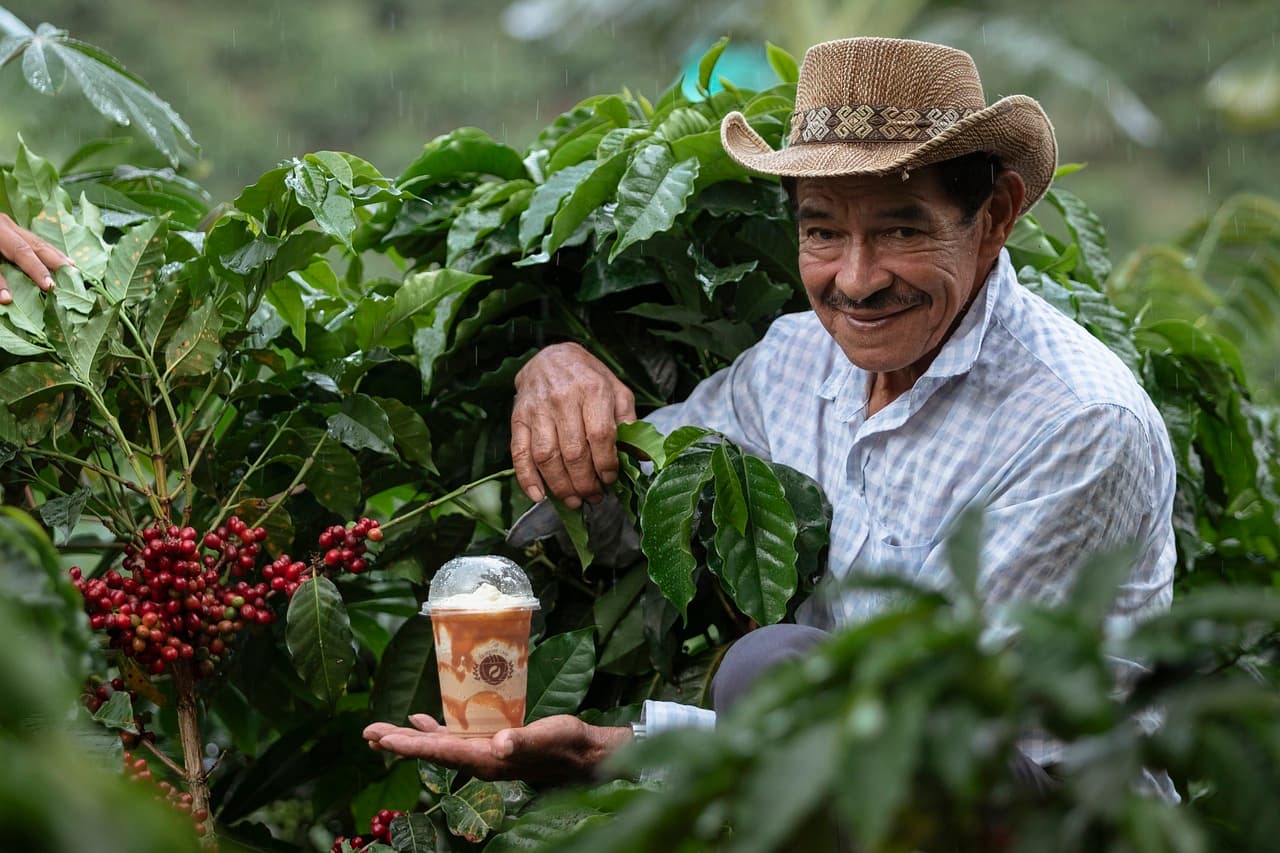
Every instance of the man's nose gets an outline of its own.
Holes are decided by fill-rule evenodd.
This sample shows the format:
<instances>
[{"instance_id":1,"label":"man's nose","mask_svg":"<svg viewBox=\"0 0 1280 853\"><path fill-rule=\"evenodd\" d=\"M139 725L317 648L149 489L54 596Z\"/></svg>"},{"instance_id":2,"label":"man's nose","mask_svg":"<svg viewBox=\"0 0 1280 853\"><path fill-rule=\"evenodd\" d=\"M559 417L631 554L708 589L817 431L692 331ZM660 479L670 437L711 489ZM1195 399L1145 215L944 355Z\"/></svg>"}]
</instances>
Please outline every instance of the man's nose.
<instances>
[{"instance_id":1,"label":"man's nose","mask_svg":"<svg viewBox=\"0 0 1280 853\"><path fill-rule=\"evenodd\" d=\"M893 284L893 276L883 265L874 248L861 241L849 241L842 258L833 283L836 289L850 300L860 301Z\"/></svg>"}]
</instances>

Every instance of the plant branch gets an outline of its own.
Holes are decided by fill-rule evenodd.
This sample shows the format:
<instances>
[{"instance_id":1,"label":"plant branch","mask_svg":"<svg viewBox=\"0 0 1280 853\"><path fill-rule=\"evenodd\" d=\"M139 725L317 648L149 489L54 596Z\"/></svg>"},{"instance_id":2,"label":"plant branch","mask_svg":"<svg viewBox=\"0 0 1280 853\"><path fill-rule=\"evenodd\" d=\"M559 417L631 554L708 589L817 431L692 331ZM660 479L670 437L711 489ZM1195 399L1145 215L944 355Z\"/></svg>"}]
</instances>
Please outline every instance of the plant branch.
<instances>
[{"instance_id":1,"label":"plant branch","mask_svg":"<svg viewBox=\"0 0 1280 853\"><path fill-rule=\"evenodd\" d=\"M470 483L464 485L440 497L427 502L400 516L393 518L381 526L382 531L389 530L432 509L450 501L485 483L514 475L514 468L509 468L488 475Z\"/></svg>"},{"instance_id":2,"label":"plant branch","mask_svg":"<svg viewBox=\"0 0 1280 853\"><path fill-rule=\"evenodd\" d=\"M187 774L185 770L146 738L142 738L140 743L154 755L173 773L180 779L185 779Z\"/></svg>"},{"instance_id":3,"label":"plant branch","mask_svg":"<svg viewBox=\"0 0 1280 853\"><path fill-rule=\"evenodd\" d=\"M229 513L246 482L264 465L268 455L274 445L284 433L294 414L290 413L279 426L275 433L236 485L227 499L220 508L217 516L209 525L209 529L215 529L218 525Z\"/></svg>"},{"instance_id":4,"label":"plant branch","mask_svg":"<svg viewBox=\"0 0 1280 853\"><path fill-rule=\"evenodd\" d=\"M156 389L163 403L173 428L184 472L190 471L191 466L189 456L182 430L181 422L168 392L164 378L159 372L151 353L145 345L142 337L127 312L121 312L120 317L139 345L144 361L156 382ZM185 507L190 507L194 499L193 487L188 477L181 482L180 486L186 494ZM154 418L154 409L148 400L149 417ZM162 452L157 438L155 438L156 452ZM153 426L153 436L159 435Z\"/></svg>"},{"instance_id":5,"label":"plant branch","mask_svg":"<svg viewBox=\"0 0 1280 853\"><path fill-rule=\"evenodd\" d=\"M140 495L146 496L146 492L136 484L118 474L87 460L55 450L43 450L37 447L28 448L28 452L41 457L57 460L77 465L84 469L97 474L106 479L119 484Z\"/></svg>"},{"instance_id":6,"label":"plant branch","mask_svg":"<svg viewBox=\"0 0 1280 853\"><path fill-rule=\"evenodd\" d=\"M175 709L178 719L184 766L182 777L185 781L188 793L192 796L192 812L203 810L205 814L209 814L209 792L206 775L203 768L203 755L199 730L197 700L194 678L189 661L176 661L173 666L176 701ZM213 847L215 842L211 822L205 822L209 828L202 838L202 845Z\"/></svg>"},{"instance_id":7,"label":"plant branch","mask_svg":"<svg viewBox=\"0 0 1280 853\"><path fill-rule=\"evenodd\" d=\"M313 447L299 468L294 478L284 490L272 499L267 507L250 527L260 527L293 492L301 484L303 479L315 461L315 456L328 438L328 433L322 433L320 438Z\"/></svg>"},{"instance_id":8,"label":"plant branch","mask_svg":"<svg viewBox=\"0 0 1280 853\"><path fill-rule=\"evenodd\" d=\"M105 420L121 448L125 451L127 459L143 490L143 494L148 500L156 517L160 518L163 514L161 505L150 486L146 484L148 479L140 465L132 444L124 433L117 419L99 393L93 387L85 386L86 392Z\"/></svg>"}]
</instances>

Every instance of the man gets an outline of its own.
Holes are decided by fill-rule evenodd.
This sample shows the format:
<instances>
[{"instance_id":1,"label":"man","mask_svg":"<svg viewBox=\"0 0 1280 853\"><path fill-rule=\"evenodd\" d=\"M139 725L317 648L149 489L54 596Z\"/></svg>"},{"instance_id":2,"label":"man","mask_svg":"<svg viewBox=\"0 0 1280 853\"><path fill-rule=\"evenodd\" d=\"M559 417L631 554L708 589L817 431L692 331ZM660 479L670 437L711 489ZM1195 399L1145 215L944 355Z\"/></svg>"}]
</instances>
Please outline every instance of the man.
<instances>
[{"instance_id":1,"label":"man","mask_svg":"<svg viewBox=\"0 0 1280 853\"><path fill-rule=\"evenodd\" d=\"M1052 126L1035 100L1014 95L987 107L970 56L938 45L889 39L853 39L817 45L804 58L789 145L775 152L734 112L722 124L723 147L743 167L783 177L797 207L800 274L814 311L778 318L762 341L696 389L687 401L654 412L648 419L664 431L686 422L717 429L756 453L801 470L820 482L834 506L829 567L837 578L856 564L943 586L949 573L941 545L952 522L969 506L983 506L987 519L980 588L994 621L1010 601L1054 602L1069 588L1082 556L1136 541L1141 554L1119 596L1116 615L1128 619L1170 605L1174 545L1171 518L1175 470L1166 430L1154 406L1123 364L1086 331L1019 285L1004 247L1017 218L1042 196L1051 181L1057 151ZM616 476L615 423L635 418L631 394L601 363L576 344L563 344L541 351L517 376L511 452L522 488L536 501L550 491L572 506L599 499ZM365 731L373 747L440 761L486 777L563 778L582 776L633 733L557 716L477 742L451 737L432 719L418 715L411 730L378 723ZM785 625L753 631L726 655L712 692L717 706L729 704L771 662L801 653L824 634L813 627ZM803 607L799 620L822 629L866 619L886 604L876 593L848 593L827 608ZM650 701L644 709L646 730L713 723L712 712ZM1037 764L1017 755L1014 773L1035 786L1044 779ZM1035 762L1053 761L1053 746L1029 741L1023 745Z\"/></svg>"}]
</instances>

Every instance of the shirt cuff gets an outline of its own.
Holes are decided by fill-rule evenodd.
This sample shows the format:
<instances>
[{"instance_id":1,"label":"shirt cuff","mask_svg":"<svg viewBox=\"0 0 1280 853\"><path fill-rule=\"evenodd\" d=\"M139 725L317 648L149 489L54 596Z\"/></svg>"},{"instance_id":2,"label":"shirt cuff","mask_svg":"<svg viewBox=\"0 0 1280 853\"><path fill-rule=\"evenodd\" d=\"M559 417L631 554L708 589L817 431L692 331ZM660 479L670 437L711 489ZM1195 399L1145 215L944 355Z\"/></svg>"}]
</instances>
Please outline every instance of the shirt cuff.
<instances>
[{"instance_id":1,"label":"shirt cuff","mask_svg":"<svg viewBox=\"0 0 1280 853\"><path fill-rule=\"evenodd\" d=\"M646 700L642 705L641 720L647 737L667 731L683 728L714 729L716 722L716 715L714 711L667 701Z\"/></svg>"}]
</instances>

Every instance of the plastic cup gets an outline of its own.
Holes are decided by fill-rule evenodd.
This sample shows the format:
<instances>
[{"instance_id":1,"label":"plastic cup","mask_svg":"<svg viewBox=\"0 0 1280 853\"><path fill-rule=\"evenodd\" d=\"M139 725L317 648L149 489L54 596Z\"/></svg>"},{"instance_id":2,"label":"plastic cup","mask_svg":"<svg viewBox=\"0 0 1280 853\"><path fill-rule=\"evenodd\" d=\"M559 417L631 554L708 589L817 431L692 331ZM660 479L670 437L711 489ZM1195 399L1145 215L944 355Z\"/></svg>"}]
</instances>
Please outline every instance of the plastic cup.
<instances>
[{"instance_id":1,"label":"plastic cup","mask_svg":"<svg viewBox=\"0 0 1280 853\"><path fill-rule=\"evenodd\" d=\"M433 579L422 611L431 617L445 721L450 733L470 738L488 737L500 730L523 725L526 704L528 649L532 612L540 607L525 573L512 560L496 556L457 557L440 568Z\"/></svg>"}]
</instances>

